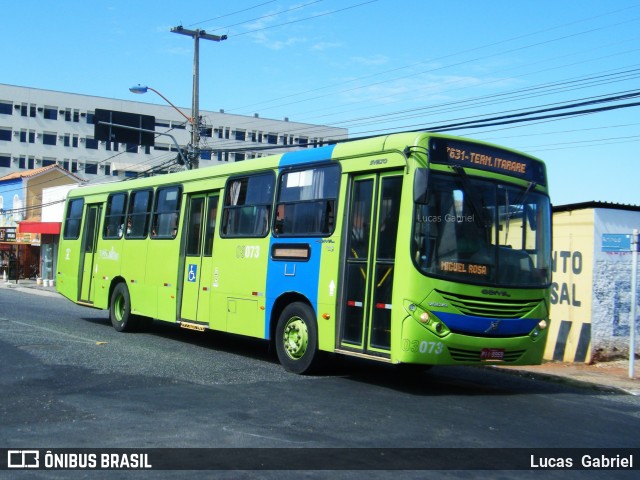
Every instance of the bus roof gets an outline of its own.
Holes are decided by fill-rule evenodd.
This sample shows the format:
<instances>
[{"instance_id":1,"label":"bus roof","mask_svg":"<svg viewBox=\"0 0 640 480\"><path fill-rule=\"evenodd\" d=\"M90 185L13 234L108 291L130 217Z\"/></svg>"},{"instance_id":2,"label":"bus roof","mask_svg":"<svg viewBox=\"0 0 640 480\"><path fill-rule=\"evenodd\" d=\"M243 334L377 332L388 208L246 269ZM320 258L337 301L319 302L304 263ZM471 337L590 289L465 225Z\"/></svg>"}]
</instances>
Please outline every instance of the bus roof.
<instances>
[{"instance_id":1,"label":"bus roof","mask_svg":"<svg viewBox=\"0 0 640 480\"><path fill-rule=\"evenodd\" d=\"M465 138L428 132L405 132L352 140L316 148L277 154L240 162L229 163L191 170L150 177L82 186L70 192L68 197L75 197L126 190L144 188L202 180L207 178L222 177L248 172L321 162L327 160L337 160L358 155L395 150L402 152L407 148L420 147L426 153L429 149L431 139L455 142L472 143L491 149L498 149L534 162L539 162L544 167L540 160L527 154L496 145Z\"/></svg>"}]
</instances>

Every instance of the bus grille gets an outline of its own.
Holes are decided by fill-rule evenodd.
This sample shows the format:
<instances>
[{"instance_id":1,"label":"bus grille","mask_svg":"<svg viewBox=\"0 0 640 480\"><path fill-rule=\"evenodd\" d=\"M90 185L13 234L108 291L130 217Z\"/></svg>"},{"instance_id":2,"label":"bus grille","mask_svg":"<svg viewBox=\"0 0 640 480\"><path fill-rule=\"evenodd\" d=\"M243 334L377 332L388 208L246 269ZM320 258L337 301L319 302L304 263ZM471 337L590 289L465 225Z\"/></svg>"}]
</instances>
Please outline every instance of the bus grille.
<instances>
[{"instance_id":1,"label":"bus grille","mask_svg":"<svg viewBox=\"0 0 640 480\"><path fill-rule=\"evenodd\" d=\"M447 292L437 291L441 296L445 300L452 306L456 308L463 314L481 317L498 318L522 318L538 305L543 299L525 300L515 300L505 299L501 297L499 301L483 298L452 294Z\"/></svg>"},{"instance_id":2,"label":"bus grille","mask_svg":"<svg viewBox=\"0 0 640 480\"><path fill-rule=\"evenodd\" d=\"M452 348L448 348L451 357L453 360L461 362L472 362L485 363L481 358L481 350L469 350ZM516 362L525 352L525 350L517 350L513 351L505 351L503 359L501 361L504 363Z\"/></svg>"}]
</instances>

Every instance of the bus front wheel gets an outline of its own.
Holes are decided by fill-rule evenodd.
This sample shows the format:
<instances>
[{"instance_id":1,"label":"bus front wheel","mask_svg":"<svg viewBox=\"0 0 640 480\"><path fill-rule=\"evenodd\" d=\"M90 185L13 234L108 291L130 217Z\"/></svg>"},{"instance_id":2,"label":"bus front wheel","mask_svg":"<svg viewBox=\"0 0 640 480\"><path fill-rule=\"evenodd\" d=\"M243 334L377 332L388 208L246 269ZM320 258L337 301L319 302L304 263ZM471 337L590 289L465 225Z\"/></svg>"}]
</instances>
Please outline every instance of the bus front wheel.
<instances>
[{"instance_id":1,"label":"bus front wheel","mask_svg":"<svg viewBox=\"0 0 640 480\"><path fill-rule=\"evenodd\" d=\"M110 301L110 319L112 324L116 331L121 332L133 331L137 326L138 318L131 313L131 307L130 296L126 284L122 283L118 283L113 290Z\"/></svg>"},{"instance_id":2,"label":"bus front wheel","mask_svg":"<svg viewBox=\"0 0 640 480\"><path fill-rule=\"evenodd\" d=\"M278 320L275 339L277 354L280 362L287 371L299 374L311 373L316 365L319 357L317 327L314 311L308 304L297 302L289 305L283 310Z\"/></svg>"}]
</instances>

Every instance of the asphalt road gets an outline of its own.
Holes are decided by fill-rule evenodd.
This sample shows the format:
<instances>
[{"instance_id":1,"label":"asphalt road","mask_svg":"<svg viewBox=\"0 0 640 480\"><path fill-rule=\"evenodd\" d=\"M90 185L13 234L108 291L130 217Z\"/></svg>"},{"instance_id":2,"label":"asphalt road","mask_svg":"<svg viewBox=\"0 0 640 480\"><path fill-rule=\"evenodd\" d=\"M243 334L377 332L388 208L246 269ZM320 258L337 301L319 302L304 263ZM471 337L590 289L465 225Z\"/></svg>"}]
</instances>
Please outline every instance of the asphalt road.
<instances>
[{"instance_id":1,"label":"asphalt road","mask_svg":"<svg viewBox=\"0 0 640 480\"><path fill-rule=\"evenodd\" d=\"M640 446L640 397L605 393L484 368L442 367L411 377L400 376L395 368L346 359L335 359L322 374L308 377L285 373L265 342L211 332L197 333L156 322L142 333L122 334L111 328L107 312L77 306L61 297L46 297L0 288L0 447L7 448L283 448L301 447L318 448L420 448L426 456L434 448L636 448ZM637 471L548 471L463 472L446 470L435 472L367 472L366 478L634 478ZM332 472L225 472L210 477L205 471L189 478L364 478L363 471ZM0 472L6 478L106 478L123 478L123 472L38 471L36 477L27 477L27 472ZM131 472L126 478L187 478L180 472Z\"/></svg>"}]
</instances>

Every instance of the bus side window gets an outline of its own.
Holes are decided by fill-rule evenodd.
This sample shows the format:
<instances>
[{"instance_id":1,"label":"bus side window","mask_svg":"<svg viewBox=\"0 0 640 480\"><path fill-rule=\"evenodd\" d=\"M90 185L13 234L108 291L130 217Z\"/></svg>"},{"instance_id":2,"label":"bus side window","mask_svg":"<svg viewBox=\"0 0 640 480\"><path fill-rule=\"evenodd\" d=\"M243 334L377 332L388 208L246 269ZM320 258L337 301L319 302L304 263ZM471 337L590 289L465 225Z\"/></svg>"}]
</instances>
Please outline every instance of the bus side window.
<instances>
[{"instance_id":1,"label":"bus side window","mask_svg":"<svg viewBox=\"0 0 640 480\"><path fill-rule=\"evenodd\" d=\"M173 186L171 187L159 188L156 192L156 198L152 224L152 238L161 238L168 239L175 238L177 234L180 207L181 189L179 186Z\"/></svg>"},{"instance_id":2,"label":"bus side window","mask_svg":"<svg viewBox=\"0 0 640 480\"><path fill-rule=\"evenodd\" d=\"M84 198L79 198L68 201L67 212L65 220L65 226L63 234L63 239L78 239L80 234L81 221L83 216L84 202Z\"/></svg>"},{"instance_id":3,"label":"bus side window","mask_svg":"<svg viewBox=\"0 0 640 480\"><path fill-rule=\"evenodd\" d=\"M227 183L223 209L222 228L221 233L223 237L265 237L268 232L275 181L273 172L269 172L238 178L231 178Z\"/></svg>"},{"instance_id":4,"label":"bus side window","mask_svg":"<svg viewBox=\"0 0 640 480\"><path fill-rule=\"evenodd\" d=\"M122 238L125 228L125 214L127 199L127 194L123 192L110 195L107 200L104 225L103 238L108 239L117 239Z\"/></svg>"},{"instance_id":5,"label":"bus side window","mask_svg":"<svg viewBox=\"0 0 640 480\"><path fill-rule=\"evenodd\" d=\"M304 235L327 236L333 233L335 226L335 207L339 189L340 171L339 165L334 163L309 169L289 171L282 174L279 185L274 232L277 236L293 236Z\"/></svg>"},{"instance_id":6,"label":"bus side window","mask_svg":"<svg viewBox=\"0 0 640 480\"><path fill-rule=\"evenodd\" d=\"M152 190L140 190L131 192L127 220L127 226L125 234L126 238L142 239L147 237L153 196Z\"/></svg>"}]
</instances>

